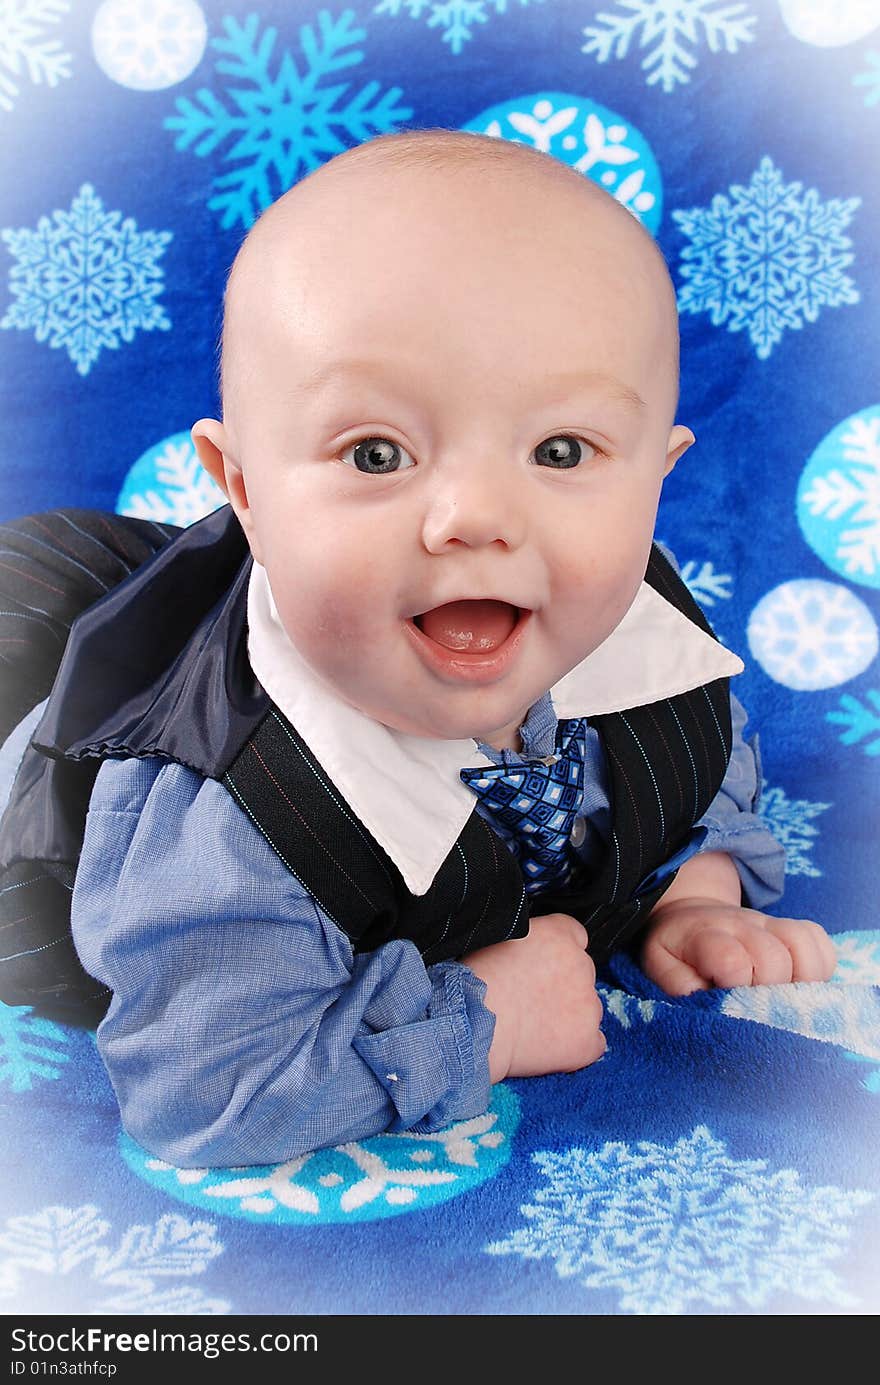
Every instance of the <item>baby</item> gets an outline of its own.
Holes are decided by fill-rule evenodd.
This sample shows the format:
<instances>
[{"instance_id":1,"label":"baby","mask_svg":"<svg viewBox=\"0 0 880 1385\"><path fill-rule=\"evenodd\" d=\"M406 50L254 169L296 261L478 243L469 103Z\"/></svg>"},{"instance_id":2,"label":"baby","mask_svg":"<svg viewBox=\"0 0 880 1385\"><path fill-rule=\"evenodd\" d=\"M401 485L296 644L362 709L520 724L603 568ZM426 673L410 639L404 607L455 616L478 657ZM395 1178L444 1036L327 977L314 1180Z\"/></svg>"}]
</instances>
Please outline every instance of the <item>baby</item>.
<instances>
[{"instance_id":1,"label":"baby","mask_svg":"<svg viewBox=\"0 0 880 1385\"><path fill-rule=\"evenodd\" d=\"M150 1150L178 1165L268 1163L387 1129L431 1130L485 1110L491 1082L584 1067L605 1052L594 959L635 941L643 971L666 991L828 979L835 965L831 941L817 924L758 912L781 895L783 852L754 813L761 774L726 679L743 665L717 643L652 536L663 479L696 439L675 417L679 398L676 297L662 254L637 220L605 191L545 153L484 136L435 130L380 137L334 158L270 206L241 245L226 288L222 360L222 421L202 417L191 431L201 462L225 493L250 550L234 598L246 612L248 665L270 707L261 740L205 778L179 749L163 757L129 741L104 762L94 788L73 902L73 936L86 969L114 994L97 1036L129 1132ZM211 675L211 707L231 697L231 661ZM550 812L570 794L568 814L515 817L546 791ZM250 807L248 777L279 800L266 814ZM293 854L319 840L330 866L305 865ZM391 924L374 901L382 895L408 923Z\"/></svg>"}]
</instances>

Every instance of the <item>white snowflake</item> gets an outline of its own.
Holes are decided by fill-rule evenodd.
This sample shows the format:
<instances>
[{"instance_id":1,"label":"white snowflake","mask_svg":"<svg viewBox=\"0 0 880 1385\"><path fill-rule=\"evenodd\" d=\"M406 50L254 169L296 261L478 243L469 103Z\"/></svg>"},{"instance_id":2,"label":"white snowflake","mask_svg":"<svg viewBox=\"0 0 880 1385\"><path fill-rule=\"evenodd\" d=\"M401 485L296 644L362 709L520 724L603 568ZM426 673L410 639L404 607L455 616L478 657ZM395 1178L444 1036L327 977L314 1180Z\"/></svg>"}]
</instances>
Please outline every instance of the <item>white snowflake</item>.
<instances>
[{"instance_id":1,"label":"white snowflake","mask_svg":"<svg viewBox=\"0 0 880 1385\"><path fill-rule=\"evenodd\" d=\"M268 27L259 35L259 16L251 13L242 24L230 16L223 19L226 36L212 39L210 45L225 57L217 63L217 73L237 80L229 92L229 108L211 89L202 88L195 94L200 105L181 96L176 102L178 114L165 119L164 127L177 132L175 146L179 151L193 145L197 156L211 155L225 140L233 141L224 158L237 161L237 167L213 180L217 194L208 200L208 207L221 213L221 224L225 229L238 222L245 227L301 177L345 149L340 133L356 144L413 117L413 109L396 105L402 89L394 87L379 97L379 83L371 80L342 105L336 105L350 89L344 81L322 86L322 82L361 62L364 54L350 46L367 36L365 30L349 28L356 17L353 10L345 10L337 20L325 10L318 11L318 37L308 23L299 30L307 67L302 75L290 51L282 51L275 76L269 71L277 30Z\"/></svg>"},{"instance_id":2,"label":"white snowflake","mask_svg":"<svg viewBox=\"0 0 880 1385\"><path fill-rule=\"evenodd\" d=\"M837 967L832 980L880 986L880 930L860 930L833 934L833 940L837 954Z\"/></svg>"},{"instance_id":3,"label":"white snowflake","mask_svg":"<svg viewBox=\"0 0 880 1385\"><path fill-rule=\"evenodd\" d=\"M834 553L843 574L858 580L858 573L872 576L880 570L880 412L870 417L853 417L849 430L842 438L843 465L813 476L808 488L799 497L799 502L807 507L812 515L834 522L846 519L850 526L837 531Z\"/></svg>"},{"instance_id":4,"label":"white snowflake","mask_svg":"<svg viewBox=\"0 0 880 1385\"><path fill-rule=\"evenodd\" d=\"M409 17L418 20L426 10L428 17L428 28L442 30L443 42L450 45L451 52L455 55L460 54L466 41L473 37L471 26L479 24L485 25L488 20L487 7L494 7L495 13L503 15L507 13L508 0L384 0L372 10L374 14L397 18L404 8L409 11ZM529 0L519 0L520 7L529 5ZM536 4L543 0L530 0ZM515 0L509 0L512 6Z\"/></svg>"},{"instance_id":5,"label":"white snowflake","mask_svg":"<svg viewBox=\"0 0 880 1385\"><path fill-rule=\"evenodd\" d=\"M639 153L631 142L631 127L618 119L605 120L593 109L582 118L579 104L560 103L542 96L529 109L515 108L506 110L506 119L511 129L526 142L542 152L551 152L552 140L559 138L566 152L576 149L581 139L585 152L569 164L576 171L589 176L600 184L638 219L655 208L656 195L645 186L646 168L641 167L629 173L618 184L614 170L639 161ZM495 138L505 138L499 119L487 121L481 132Z\"/></svg>"},{"instance_id":6,"label":"white snowflake","mask_svg":"<svg viewBox=\"0 0 880 1385\"><path fill-rule=\"evenodd\" d=\"M9 286L17 299L0 322L0 328L36 329L35 340L66 349L79 374L86 375L104 347L118 350L120 339L131 343L137 330L170 330L171 323L156 300L163 287L163 275L156 262L172 238L171 232L137 231L133 218L126 218L120 226L120 211L106 212L90 183L83 184L68 211L56 210L54 227L47 216L40 217L36 231L4 229L1 236L19 262L12 267Z\"/></svg>"},{"instance_id":7,"label":"white snowflake","mask_svg":"<svg viewBox=\"0 0 880 1385\"><path fill-rule=\"evenodd\" d=\"M693 243L682 251L684 277L689 281L679 296L679 310L692 313L709 312L714 326L727 323L729 331L747 331L760 359L767 359L787 328L801 329L806 321L815 322L822 307L857 303L860 298L852 280L841 272L853 259L850 239L842 233L862 199L820 201L815 188L802 193L800 182L786 184L768 156L764 156L749 186L731 185L731 197L717 194L708 209L674 210L671 216Z\"/></svg>"},{"instance_id":8,"label":"white snowflake","mask_svg":"<svg viewBox=\"0 0 880 1385\"><path fill-rule=\"evenodd\" d=\"M19 76L25 68L32 83L38 84L44 81L52 88L62 79L70 76L71 54L61 51L61 40L43 38L39 32L43 26L56 23L69 9L69 0L0 0L0 109L10 111L19 92Z\"/></svg>"},{"instance_id":9,"label":"white snowflake","mask_svg":"<svg viewBox=\"0 0 880 1385\"><path fill-rule=\"evenodd\" d=\"M207 40L207 26L203 12L195 0L104 0L93 17L91 34L92 46L97 63L112 80L130 89L148 91L164 89L185 79L201 60Z\"/></svg>"},{"instance_id":10,"label":"white snowflake","mask_svg":"<svg viewBox=\"0 0 880 1385\"><path fill-rule=\"evenodd\" d=\"M69 1034L62 1026L33 1014L30 1007L11 1007L0 1003L0 1085L7 1085L14 1093L31 1090L35 1082L58 1078L70 1055L66 1050Z\"/></svg>"},{"instance_id":11,"label":"white snowflake","mask_svg":"<svg viewBox=\"0 0 880 1385\"><path fill-rule=\"evenodd\" d=\"M749 619L747 633L750 650L769 676L783 685L796 690L816 690L835 686L862 673L878 654L878 632L876 622L865 604L846 588L816 579L800 579L784 583L767 593L756 605Z\"/></svg>"},{"instance_id":12,"label":"white snowflake","mask_svg":"<svg viewBox=\"0 0 880 1385\"><path fill-rule=\"evenodd\" d=\"M131 516L187 527L227 503L227 497L201 464L189 437L185 441L177 443L169 440L152 461L151 472L157 486L147 484L143 489L126 482L125 493L127 497L119 512Z\"/></svg>"},{"instance_id":13,"label":"white snowflake","mask_svg":"<svg viewBox=\"0 0 880 1385\"><path fill-rule=\"evenodd\" d=\"M503 1131L495 1128L499 1116L495 1110L436 1132L417 1134L404 1131L366 1144L358 1140L323 1151L305 1154L258 1172L246 1171L242 1177L227 1178L217 1169L176 1169L165 1161L148 1158L147 1168L162 1173L173 1173L181 1186L203 1185L204 1196L234 1201L242 1211L265 1214L284 1208L319 1218L328 1212L328 1200L319 1187L334 1189L330 1199L342 1214L349 1214L378 1199L399 1207L416 1202L420 1190L457 1181L456 1167L477 1170L480 1148L495 1149L506 1140ZM326 1168L330 1155L342 1156L351 1168L351 1175L310 1173L300 1180L301 1172L312 1162L316 1169ZM429 1167L434 1161L434 1150L442 1154L448 1167Z\"/></svg>"},{"instance_id":14,"label":"white snowflake","mask_svg":"<svg viewBox=\"0 0 880 1385\"><path fill-rule=\"evenodd\" d=\"M187 1285L167 1286L170 1278L186 1279L202 1273L223 1249L210 1222L190 1221L174 1213L163 1216L152 1225L131 1225L113 1249L107 1242L112 1227L92 1204L76 1207L48 1206L36 1214L9 1217L0 1240L0 1283L7 1298L20 1294L17 1310L32 1313L110 1313L219 1315L230 1311L227 1301L207 1298L201 1290Z\"/></svg>"},{"instance_id":15,"label":"white snowflake","mask_svg":"<svg viewBox=\"0 0 880 1385\"><path fill-rule=\"evenodd\" d=\"M785 849L787 874L820 877L823 873L811 860L813 839L819 835L818 829L812 825L811 820L830 808L831 804L789 799L783 789L765 784L762 791L757 814Z\"/></svg>"},{"instance_id":16,"label":"white snowflake","mask_svg":"<svg viewBox=\"0 0 880 1385\"><path fill-rule=\"evenodd\" d=\"M642 50L655 43L641 63L642 71L653 70L648 78L648 86L662 81L664 91L671 92L676 84L690 81L687 69L696 67L696 58L684 45L698 42L698 26L702 25L711 52L719 52L722 46L730 53L736 52L738 44L752 41L755 17L743 14L747 6L738 2L717 8L717 0L619 0L619 8L630 14L600 13L595 17L605 28L594 25L584 28L583 33L587 40L581 52L595 54L598 62L606 62L612 55L618 59L625 56L632 40L634 48L639 29L643 30L639 46Z\"/></svg>"},{"instance_id":17,"label":"white snowflake","mask_svg":"<svg viewBox=\"0 0 880 1385\"><path fill-rule=\"evenodd\" d=\"M540 1152L532 1156L548 1182L521 1211L529 1224L485 1248L489 1254L517 1254L526 1259L553 1259L559 1277L578 1276L586 1288L618 1290L623 1311L641 1314L681 1314L700 1304L716 1310L743 1305L758 1309L777 1293L827 1305L857 1306L858 1300L840 1281L828 1262L841 1259L850 1233L846 1221L875 1198L869 1191L803 1187L797 1170L784 1169L768 1174L766 1160L735 1160L704 1125L670 1147L642 1140L633 1145L609 1141L598 1153L575 1147L563 1152Z\"/></svg>"},{"instance_id":18,"label":"white snowflake","mask_svg":"<svg viewBox=\"0 0 880 1385\"><path fill-rule=\"evenodd\" d=\"M599 985L597 990L601 997L606 1017L612 1017L623 1029L629 1029L639 1025L648 1024L655 1018L656 1002L650 999L641 999L615 988Z\"/></svg>"},{"instance_id":19,"label":"white snowflake","mask_svg":"<svg viewBox=\"0 0 880 1385\"><path fill-rule=\"evenodd\" d=\"M713 564L709 561L704 561L697 572L697 562L689 561L682 565L680 572L683 579L694 597L700 604L711 606L715 604L716 599L730 599L732 594L730 587L732 576L715 572Z\"/></svg>"},{"instance_id":20,"label":"white snowflake","mask_svg":"<svg viewBox=\"0 0 880 1385\"><path fill-rule=\"evenodd\" d=\"M876 105L880 100L880 53L868 50L864 56L868 64L868 71L856 74L852 79L852 85L865 87L864 106Z\"/></svg>"}]
</instances>

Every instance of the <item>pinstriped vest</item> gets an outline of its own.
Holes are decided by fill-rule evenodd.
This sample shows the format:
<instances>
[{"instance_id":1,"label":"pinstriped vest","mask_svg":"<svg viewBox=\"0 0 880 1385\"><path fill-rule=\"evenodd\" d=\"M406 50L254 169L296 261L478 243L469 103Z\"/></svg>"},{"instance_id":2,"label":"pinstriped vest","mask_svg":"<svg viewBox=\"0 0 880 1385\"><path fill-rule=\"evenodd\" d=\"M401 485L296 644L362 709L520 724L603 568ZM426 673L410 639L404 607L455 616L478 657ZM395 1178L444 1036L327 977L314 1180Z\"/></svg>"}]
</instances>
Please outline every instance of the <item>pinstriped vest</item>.
<instances>
[{"instance_id":1,"label":"pinstriped vest","mask_svg":"<svg viewBox=\"0 0 880 1385\"><path fill-rule=\"evenodd\" d=\"M608 765L612 834L608 848L593 870L581 869L563 890L527 896L520 867L503 840L474 808L426 894L413 896L396 866L342 798L304 742L254 678L245 654L249 554L240 527L228 506L183 531L95 511L47 512L19 524L22 590L11 595L13 610L36 582L42 606L57 591L52 645L25 650L37 660L27 675L30 707L53 685L47 711L24 756L0 828L0 928L6 945L0 958L0 998L10 1005L56 1006L96 1022L109 1001L78 963L70 933L70 900L91 791L102 757L161 754L223 783L282 860L361 952L393 938L411 938L428 965L527 932L529 915L566 911L585 923L597 962L630 939L675 875L656 883L653 872L684 846L722 784L731 749L728 679L722 678L678 697L594 719ZM704 631L712 631L674 567L653 547L645 580ZM57 573L46 570L46 533L57 529ZM64 637L75 609L81 612L65 645ZM107 596L97 602L90 573ZM78 542L76 561L61 563ZM143 543L154 556L142 561Z\"/></svg>"},{"instance_id":2,"label":"pinstriped vest","mask_svg":"<svg viewBox=\"0 0 880 1385\"><path fill-rule=\"evenodd\" d=\"M595 869L582 868L564 889L526 895L519 862L475 807L425 895L412 895L393 861L345 802L301 737L274 702L221 780L283 861L360 951L371 950L394 938L411 938L429 965L527 932L529 915L569 912L589 928L589 951L597 962L630 939L675 876L654 882L655 871L684 845L721 786L732 749L728 680L724 678L675 697L626 711L593 717L608 764L612 825L610 844ZM661 552L654 546L645 580L707 633L713 633L688 590Z\"/></svg>"}]
</instances>

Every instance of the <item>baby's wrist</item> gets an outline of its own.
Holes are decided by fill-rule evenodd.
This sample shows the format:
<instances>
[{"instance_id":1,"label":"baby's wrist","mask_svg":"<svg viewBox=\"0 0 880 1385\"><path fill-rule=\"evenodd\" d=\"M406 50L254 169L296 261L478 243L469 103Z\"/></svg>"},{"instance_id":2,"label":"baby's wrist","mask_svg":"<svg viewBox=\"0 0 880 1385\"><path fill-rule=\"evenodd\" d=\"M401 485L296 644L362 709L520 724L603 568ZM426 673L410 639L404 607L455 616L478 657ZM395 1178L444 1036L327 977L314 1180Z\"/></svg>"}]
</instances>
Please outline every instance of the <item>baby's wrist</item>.
<instances>
[{"instance_id":1,"label":"baby's wrist","mask_svg":"<svg viewBox=\"0 0 880 1385\"><path fill-rule=\"evenodd\" d=\"M670 906L684 899L699 898L725 904L740 906L742 902L742 887L738 872L732 858L725 852L702 852L692 857L680 867L673 882L656 903L649 916L651 920L660 915Z\"/></svg>"}]
</instances>

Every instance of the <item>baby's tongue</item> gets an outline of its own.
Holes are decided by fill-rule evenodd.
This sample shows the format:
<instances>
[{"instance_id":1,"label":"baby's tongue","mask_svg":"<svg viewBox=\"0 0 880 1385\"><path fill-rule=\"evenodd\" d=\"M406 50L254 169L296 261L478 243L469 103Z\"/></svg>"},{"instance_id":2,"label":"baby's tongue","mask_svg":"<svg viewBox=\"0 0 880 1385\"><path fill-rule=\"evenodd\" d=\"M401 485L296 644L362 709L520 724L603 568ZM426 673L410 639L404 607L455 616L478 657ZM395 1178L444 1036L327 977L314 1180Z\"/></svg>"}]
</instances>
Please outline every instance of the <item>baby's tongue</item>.
<instances>
[{"instance_id":1,"label":"baby's tongue","mask_svg":"<svg viewBox=\"0 0 880 1385\"><path fill-rule=\"evenodd\" d=\"M418 617L418 623L423 632L436 642L450 649L460 651L487 652L495 649L509 636L517 621L517 609L508 603L494 600L458 600L433 609Z\"/></svg>"}]
</instances>

